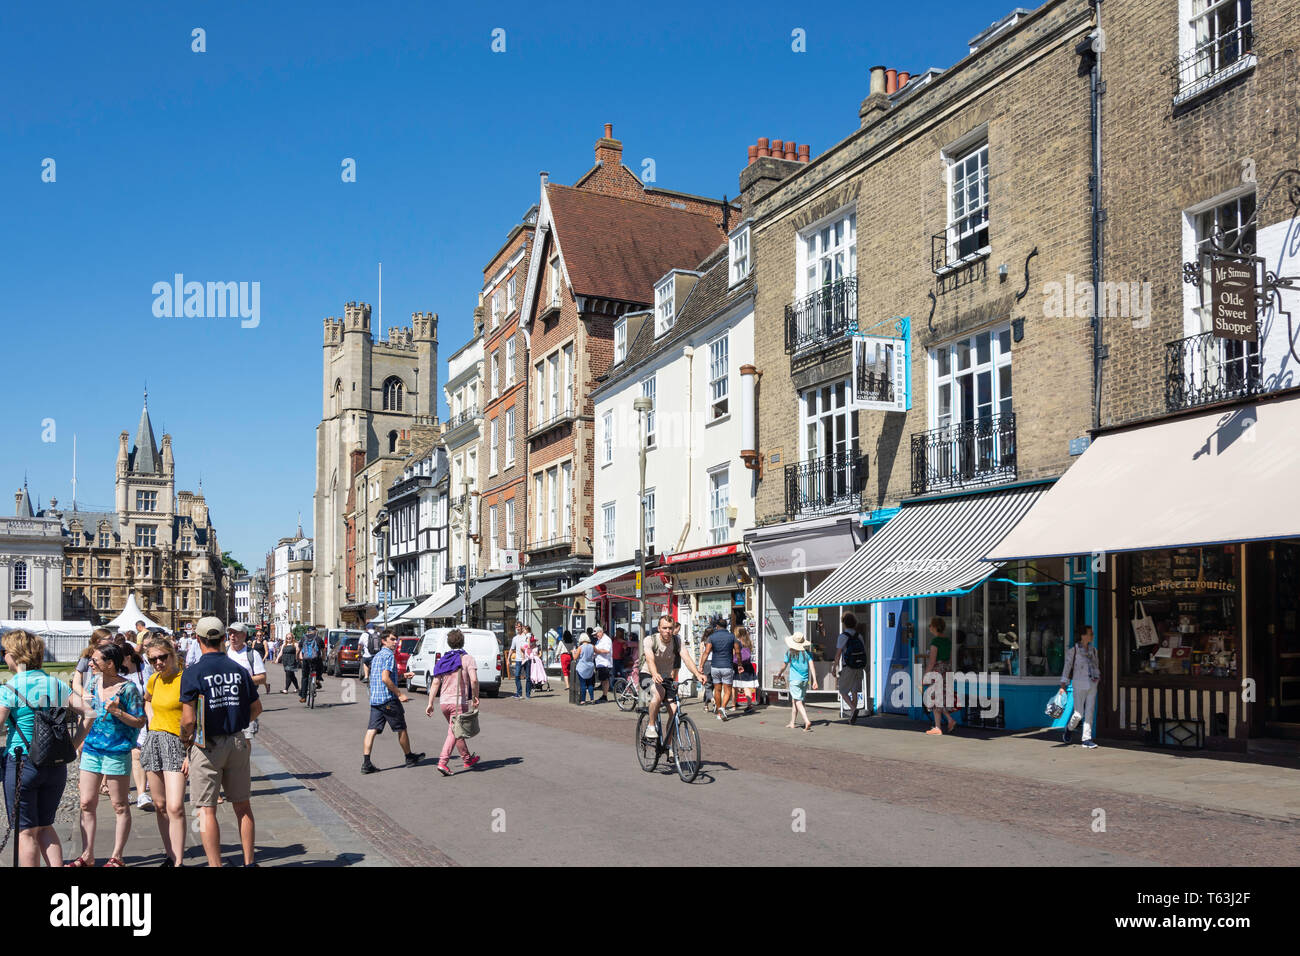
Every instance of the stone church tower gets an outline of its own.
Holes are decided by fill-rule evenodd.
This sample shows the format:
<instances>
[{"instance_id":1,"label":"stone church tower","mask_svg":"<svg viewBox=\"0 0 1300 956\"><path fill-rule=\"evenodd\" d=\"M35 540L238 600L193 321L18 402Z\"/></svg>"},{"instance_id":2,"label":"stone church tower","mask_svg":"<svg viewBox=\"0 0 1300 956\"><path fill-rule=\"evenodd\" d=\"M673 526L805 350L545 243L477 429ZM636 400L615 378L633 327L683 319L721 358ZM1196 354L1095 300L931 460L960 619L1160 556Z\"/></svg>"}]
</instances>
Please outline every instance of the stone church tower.
<instances>
[{"instance_id":1,"label":"stone church tower","mask_svg":"<svg viewBox=\"0 0 1300 956\"><path fill-rule=\"evenodd\" d=\"M344 319L325 318L324 327L322 395L322 419L316 430L317 442L312 609L316 622L332 628L341 624L341 608L354 602L355 581L346 580L346 552L348 544L347 499L356 460L365 457L362 466L382 457L397 457L413 425L435 425L437 409L437 314L430 312L413 313L411 327L389 329L387 340L373 341L370 327L371 307L364 303L346 303ZM357 529L357 534L369 534L369 529Z\"/></svg>"}]
</instances>

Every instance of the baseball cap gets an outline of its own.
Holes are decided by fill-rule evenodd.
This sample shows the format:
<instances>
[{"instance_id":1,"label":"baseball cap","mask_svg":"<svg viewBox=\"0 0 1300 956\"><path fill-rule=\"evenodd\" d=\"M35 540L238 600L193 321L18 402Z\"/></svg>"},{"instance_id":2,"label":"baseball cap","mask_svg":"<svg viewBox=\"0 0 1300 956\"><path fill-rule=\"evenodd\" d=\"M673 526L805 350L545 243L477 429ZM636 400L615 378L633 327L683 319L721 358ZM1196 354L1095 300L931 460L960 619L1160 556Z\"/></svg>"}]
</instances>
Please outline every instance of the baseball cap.
<instances>
[{"instance_id":1,"label":"baseball cap","mask_svg":"<svg viewBox=\"0 0 1300 956\"><path fill-rule=\"evenodd\" d=\"M222 637L226 632L222 621L218 618L214 616L207 616L199 619L196 629L198 635L203 638Z\"/></svg>"},{"instance_id":2,"label":"baseball cap","mask_svg":"<svg viewBox=\"0 0 1300 956\"><path fill-rule=\"evenodd\" d=\"M227 630L230 631L237 631L244 634L249 634L249 629L246 624L237 622L230 625Z\"/></svg>"}]
</instances>

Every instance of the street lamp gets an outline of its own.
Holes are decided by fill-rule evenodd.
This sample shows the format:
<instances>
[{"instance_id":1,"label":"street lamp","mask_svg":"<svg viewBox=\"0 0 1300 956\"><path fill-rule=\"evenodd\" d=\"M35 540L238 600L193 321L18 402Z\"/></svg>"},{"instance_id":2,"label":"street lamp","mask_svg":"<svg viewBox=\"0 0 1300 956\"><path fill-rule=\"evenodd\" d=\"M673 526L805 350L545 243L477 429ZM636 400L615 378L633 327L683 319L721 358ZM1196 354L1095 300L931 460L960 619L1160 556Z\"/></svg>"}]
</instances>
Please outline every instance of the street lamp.
<instances>
[{"instance_id":1,"label":"street lamp","mask_svg":"<svg viewBox=\"0 0 1300 956\"><path fill-rule=\"evenodd\" d=\"M382 508L376 513L375 536L382 535L381 548L381 559L382 557L380 584L380 617L383 624L387 628L388 576L388 560L389 556L387 527L389 519L389 514L386 508Z\"/></svg>"},{"instance_id":2,"label":"street lamp","mask_svg":"<svg viewBox=\"0 0 1300 956\"><path fill-rule=\"evenodd\" d=\"M645 511L646 477L646 461L647 457L645 419L654 406L653 400L645 396L634 399L633 406L638 415L639 466L640 482L639 500L640 521L639 546L637 552L637 577L636 592L642 639L648 633L644 593L644 574L646 543Z\"/></svg>"},{"instance_id":3,"label":"street lamp","mask_svg":"<svg viewBox=\"0 0 1300 956\"><path fill-rule=\"evenodd\" d=\"M462 513L464 530L463 543L465 578L463 597L462 620L464 628L469 626L469 618L470 582L471 578L469 558L469 550L471 526L470 495L469 490L472 484L471 479L467 476L463 476L460 481L462 489Z\"/></svg>"}]
</instances>

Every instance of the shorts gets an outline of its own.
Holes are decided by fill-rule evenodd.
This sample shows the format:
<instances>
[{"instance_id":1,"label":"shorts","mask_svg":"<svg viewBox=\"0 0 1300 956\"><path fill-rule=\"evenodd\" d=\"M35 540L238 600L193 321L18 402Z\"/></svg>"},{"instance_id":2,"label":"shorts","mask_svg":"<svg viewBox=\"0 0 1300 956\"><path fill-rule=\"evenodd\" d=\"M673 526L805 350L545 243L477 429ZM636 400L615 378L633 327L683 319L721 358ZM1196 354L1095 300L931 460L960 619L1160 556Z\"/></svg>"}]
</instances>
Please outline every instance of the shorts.
<instances>
[{"instance_id":1,"label":"shorts","mask_svg":"<svg viewBox=\"0 0 1300 956\"><path fill-rule=\"evenodd\" d=\"M178 736L169 732L149 730L141 754L141 762L143 770L151 772L180 772L186 756L186 751Z\"/></svg>"},{"instance_id":2,"label":"shorts","mask_svg":"<svg viewBox=\"0 0 1300 956\"><path fill-rule=\"evenodd\" d=\"M719 684L727 686L732 686L735 681L735 669L722 667L712 666L710 670L710 677L713 684Z\"/></svg>"},{"instance_id":3,"label":"shorts","mask_svg":"<svg viewBox=\"0 0 1300 956\"><path fill-rule=\"evenodd\" d=\"M608 681L610 677L611 669L607 667L597 666L595 672L595 679L599 682L603 682Z\"/></svg>"},{"instance_id":4,"label":"shorts","mask_svg":"<svg viewBox=\"0 0 1300 956\"><path fill-rule=\"evenodd\" d=\"M394 699L379 705L372 705L367 729L382 733L386 724L398 733L407 730L403 707L400 702Z\"/></svg>"},{"instance_id":5,"label":"shorts","mask_svg":"<svg viewBox=\"0 0 1300 956\"><path fill-rule=\"evenodd\" d=\"M808 681L789 681L789 692L792 700L801 701L805 699Z\"/></svg>"},{"instance_id":6,"label":"shorts","mask_svg":"<svg viewBox=\"0 0 1300 956\"><path fill-rule=\"evenodd\" d=\"M653 694L657 691L662 697L664 703L673 702L678 700L675 686L666 680L663 684L654 684L653 678L649 678L651 687L651 693Z\"/></svg>"},{"instance_id":7,"label":"shorts","mask_svg":"<svg viewBox=\"0 0 1300 956\"><path fill-rule=\"evenodd\" d=\"M93 751L88 748L84 748L80 761L80 770L110 776L121 776L129 774L132 768L131 750L122 753L104 754Z\"/></svg>"},{"instance_id":8,"label":"shorts","mask_svg":"<svg viewBox=\"0 0 1300 956\"><path fill-rule=\"evenodd\" d=\"M837 680L837 689L842 693L858 694L862 690L865 669L845 667L840 670Z\"/></svg>"},{"instance_id":9,"label":"shorts","mask_svg":"<svg viewBox=\"0 0 1300 956\"><path fill-rule=\"evenodd\" d=\"M39 769L25 759L22 768L21 791L22 799L16 826L20 830L54 825L57 812L66 784L68 765L64 764ZM11 811L15 803L15 774L17 770L17 759L10 755L5 758L4 777L4 794L7 806Z\"/></svg>"},{"instance_id":10,"label":"shorts","mask_svg":"<svg viewBox=\"0 0 1300 956\"><path fill-rule=\"evenodd\" d=\"M251 800L251 775L250 758L252 744L240 733L212 737L206 749L195 746L189 750L191 799L197 807L216 807L219 794L224 791L226 798L234 804Z\"/></svg>"}]
</instances>

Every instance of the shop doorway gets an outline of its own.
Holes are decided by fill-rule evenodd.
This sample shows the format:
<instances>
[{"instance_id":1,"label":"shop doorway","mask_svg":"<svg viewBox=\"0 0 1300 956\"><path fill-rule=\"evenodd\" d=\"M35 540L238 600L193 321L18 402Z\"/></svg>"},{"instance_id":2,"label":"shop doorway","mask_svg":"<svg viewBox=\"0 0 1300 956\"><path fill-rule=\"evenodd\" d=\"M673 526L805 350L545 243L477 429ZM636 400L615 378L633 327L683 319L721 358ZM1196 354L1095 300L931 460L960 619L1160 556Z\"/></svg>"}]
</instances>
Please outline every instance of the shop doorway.
<instances>
[{"instance_id":1,"label":"shop doorway","mask_svg":"<svg viewBox=\"0 0 1300 956\"><path fill-rule=\"evenodd\" d=\"M1265 719L1263 730L1266 736L1300 739L1300 541L1279 541L1261 545L1251 556L1253 567L1258 569L1255 586L1262 603L1257 606L1266 625L1258 631L1261 637L1260 700Z\"/></svg>"},{"instance_id":2,"label":"shop doorway","mask_svg":"<svg viewBox=\"0 0 1300 956\"><path fill-rule=\"evenodd\" d=\"M877 710L885 712L905 715L909 713L908 702L911 696L897 689L904 684L912 681L912 629L910 613L911 601L889 601L879 604L877 611L880 629L880 655L884 666L882 676L883 683L881 696L877 703Z\"/></svg>"}]
</instances>

